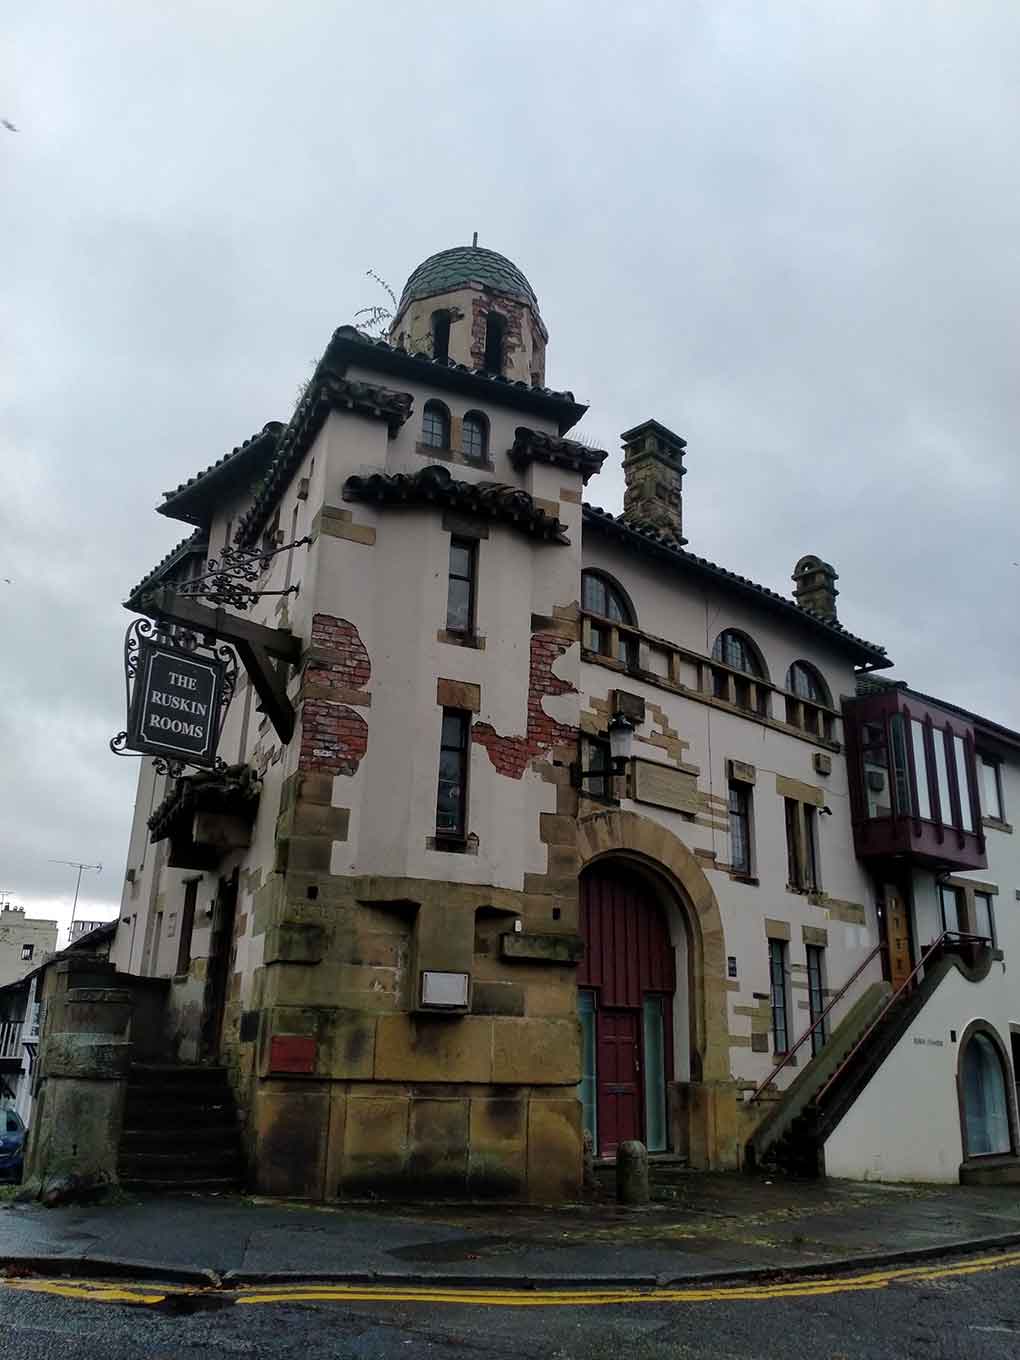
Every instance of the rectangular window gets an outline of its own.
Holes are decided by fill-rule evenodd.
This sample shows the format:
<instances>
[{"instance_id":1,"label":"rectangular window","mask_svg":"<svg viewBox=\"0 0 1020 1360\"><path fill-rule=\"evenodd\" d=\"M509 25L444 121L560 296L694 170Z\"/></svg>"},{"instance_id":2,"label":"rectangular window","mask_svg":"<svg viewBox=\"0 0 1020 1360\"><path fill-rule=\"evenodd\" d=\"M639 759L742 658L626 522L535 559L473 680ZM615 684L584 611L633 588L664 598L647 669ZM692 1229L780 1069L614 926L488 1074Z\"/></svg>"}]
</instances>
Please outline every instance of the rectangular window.
<instances>
[{"instance_id":1,"label":"rectangular window","mask_svg":"<svg viewBox=\"0 0 1020 1360\"><path fill-rule=\"evenodd\" d=\"M815 1025L825 1008L824 983L824 947L816 945L806 945L806 956L808 980L810 1024ZM828 1039L828 1018L812 1031L812 1055L817 1055Z\"/></svg>"},{"instance_id":2,"label":"rectangular window","mask_svg":"<svg viewBox=\"0 0 1020 1360\"><path fill-rule=\"evenodd\" d=\"M28 961L32 959L34 954L34 944L23 944L21 947L21 961Z\"/></svg>"},{"instance_id":3,"label":"rectangular window","mask_svg":"<svg viewBox=\"0 0 1020 1360\"><path fill-rule=\"evenodd\" d=\"M469 637L475 631L475 594L477 570L477 544L472 540L451 538L449 560L449 574L446 630Z\"/></svg>"},{"instance_id":4,"label":"rectangular window","mask_svg":"<svg viewBox=\"0 0 1020 1360\"><path fill-rule=\"evenodd\" d=\"M987 755L980 756L983 812L985 817L992 818L1001 821L1005 821L1005 812L1002 791L1001 766L999 761Z\"/></svg>"},{"instance_id":5,"label":"rectangular window","mask_svg":"<svg viewBox=\"0 0 1020 1360\"><path fill-rule=\"evenodd\" d=\"M789 1042L787 994L787 969L786 965L787 941L769 938L770 997L771 1003L773 1047L776 1055L788 1052Z\"/></svg>"},{"instance_id":6,"label":"rectangular window","mask_svg":"<svg viewBox=\"0 0 1020 1360\"><path fill-rule=\"evenodd\" d=\"M932 733L933 739L935 766L940 812L940 819L943 825L956 825L951 802L945 743L945 731L935 727Z\"/></svg>"},{"instance_id":7,"label":"rectangular window","mask_svg":"<svg viewBox=\"0 0 1020 1360\"><path fill-rule=\"evenodd\" d=\"M816 891L820 886L817 839L817 810L813 805L801 803L797 800L788 798L784 800L788 862L788 887L808 891Z\"/></svg>"},{"instance_id":8,"label":"rectangular window","mask_svg":"<svg viewBox=\"0 0 1020 1360\"><path fill-rule=\"evenodd\" d=\"M436 821L436 835L459 838L465 836L466 826L468 749L470 730L470 714L462 710L444 709L442 719Z\"/></svg>"},{"instance_id":9,"label":"rectangular window","mask_svg":"<svg viewBox=\"0 0 1020 1360\"><path fill-rule=\"evenodd\" d=\"M963 831L973 832L973 823L971 805L971 798L965 742L963 738L954 734L953 741L957 782L960 802L961 824Z\"/></svg>"},{"instance_id":10,"label":"rectangular window","mask_svg":"<svg viewBox=\"0 0 1020 1360\"><path fill-rule=\"evenodd\" d=\"M795 799L784 799L788 863L788 885L795 888L802 886L802 858L800 837L799 814L800 805Z\"/></svg>"},{"instance_id":11,"label":"rectangular window","mask_svg":"<svg viewBox=\"0 0 1020 1360\"><path fill-rule=\"evenodd\" d=\"M943 884L940 888L940 902L942 926L943 931L948 931L956 933L963 933L965 928L962 907L962 894L960 890Z\"/></svg>"},{"instance_id":12,"label":"rectangular window","mask_svg":"<svg viewBox=\"0 0 1020 1360\"><path fill-rule=\"evenodd\" d=\"M975 891L974 899L975 934L991 942L992 946L996 946L996 940L993 907L993 895L985 892Z\"/></svg>"},{"instance_id":13,"label":"rectangular window","mask_svg":"<svg viewBox=\"0 0 1020 1360\"><path fill-rule=\"evenodd\" d=\"M804 835L805 866L805 877L802 886L811 891L817 890L820 886L820 878L818 862L817 829L817 810L812 804L802 804Z\"/></svg>"},{"instance_id":14,"label":"rectangular window","mask_svg":"<svg viewBox=\"0 0 1020 1360\"><path fill-rule=\"evenodd\" d=\"M181 922L180 938L176 971L178 975L186 974L190 971L191 955L191 947L199 879L190 879L185 886L185 894Z\"/></svg>"},{"instance_id":15,"label":"rectangular window","mask_svg":"<svg viewBox=\"0 0 1020 1360\"><path fill-rule=\"evenodd\" d=\"M592 773L604 772L603 777L593 777L585 780L583 786L585 791L597 797L609 799L614 798L614 789L612 772L611 751L609 743L585 737L582 748L584 762L582 769Z\"/></svg>"},{"instance_id":16,"label":"rectangular window","mask_svg":"<svg viewBox=\"0 0 1020 1360\"><path fill-rule=\"evenodd\" d=\"M910 786L903 716L895 713L890 719L889 725L891 740L894 804L896 814L902 816L912 815L913 807L910 791Z\"/></svg>"},{"instance_id":17,"label":"rectangular window","mask_svg":"<svg viewBox=\"0 0 1020 1360\"><path fill-rule=\"evenodd\" d=\"M751 847L750 790L747 784L740 782L730 782L729 787L730 865L732 869L740 873L750 875L752 871Z\"/></svg>"},{"instance_id":18,"label":"rectangular window","mask_svg":"<svg viewBox=\"0 0 1020 1360\"><path fill-rule=\"evenodd\" d=\"M924 725L919 719L911 719L911 736L914 760L918 815L922 820L932 820L932 813L929 789Z\"/></svg>"}]
</instances>

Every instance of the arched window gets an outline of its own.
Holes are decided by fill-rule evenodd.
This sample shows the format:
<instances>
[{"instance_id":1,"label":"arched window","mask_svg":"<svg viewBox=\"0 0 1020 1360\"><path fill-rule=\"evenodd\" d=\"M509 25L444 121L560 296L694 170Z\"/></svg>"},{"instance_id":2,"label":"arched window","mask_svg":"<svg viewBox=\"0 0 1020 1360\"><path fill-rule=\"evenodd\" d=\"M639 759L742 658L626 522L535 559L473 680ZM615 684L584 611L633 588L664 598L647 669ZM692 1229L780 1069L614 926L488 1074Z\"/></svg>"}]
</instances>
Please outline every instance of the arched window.
<instances>
[{"instance_id":1,"label":"arched window","mask_svg":"<svg viewBox=\"0 0 1020 1360\"><path fill-rule=\"evenodd\" d=\"M815 703L831 706L831 698L826 683L817 670L807 662L797 661L790 666L787 677L787 689L800 698Z\"/></svg>"},{"instance_id":2,"label":"arched window","mask_svg":"<svg viewBox=\"0 0 1020 1360\"><path fill-rule=\"evenodd\" d=\"M965 1042L961 1056L959 1090L962 1107L965 1157L970 1157L1009 1153L1012 1149L1009 1104L1003 1060L998 1046L986 1030L976 1029Z\"/></svg>"},{"instance_id":3,"label":"arched window","mask_svg":"<svg viewBox=\"0 0 1020 1360\"><path fill-rule=\"evenodd\" d=\"M449 345L451 318L449 311L445 310L440 310L433 313L431 318L432 338L432 358L439 360L447 360L449 356Z\"/></svg>"},{"instance_id":4,"label":"arched window","mask_svg":"<svg viewBox=\"0 0 1020 1360\"><path fill-rule=\"evenodd\" d=\"M612 623L636 627L637 621L632 605L622 589L611 578L592 571L583 571L582 576L582 610ZM605 656L613 656L627 666L637 665L638 655L637 638L589 620L587 647ZM616 647L612 646L614 631L616 635Z\"/></svg>"},{"instance_id":5,"label":"arched window","mask_svg":"<svg viewBox=\"0 0 1020 1360\"><path fill-rule=\"evenodd\" d=\"M833 732L832 716L815 705L831 708L832 704L830 693L825 681L815 667L805 661L799 660L792 663L787 674L786 687L794 697L786 697L786 718L787 722L815 735L831 739Z\"/></svg>"},{"instance_id":6,"label":"arched window","mask_svg":"<svg viewBox=\"0 0 1020 1360\"><path fill-rule=\"evenodd\" d=\"M467 458L480 461L486 458L488 450L488 423L484 415L476 411L470 411L463 417L461 441L462 451Z\"/></svg>"},{"instance_id":7,"label":"arched window","mask_svg":"<svg viewBox=\"0 0 1020 1360\"><path fill-rule=\"evenodd\" d=\"M428 447L439 449L448 449L450 444L450 418L448 410L440 401L428 401L424 408L422 432L422 443Z\"/></svg>"},{"instance_id":8,"label":"arched window","mask_svg":"<svg viewBox=\"0 0 1020 1360\"><path fill-rule=\"evenodd\" d=\"M720 661L734 669L759 678L767 678L764 664L755 644L745 635L735 630L723 630L716 640L712 653L713 659Z\"/></svg>"},{"instance_id":9,"label":"arched window","mask_svg":"<svg viewBox=\"0 0 1020 1360\"><path fill-rule=\"evenodd\" d=\"M728 629L720 633L713 647L712 658L743 674L736 677L723 670L713 670L713 686L715 695L744 709L767 717L769 713L769 690L765 684L753 684L755 680L767 681L768 677L764 662L756 645L744 634L736 630Z\"/></svg>"},{"instance_id":10,"label":"arched window","mask_svg":"<svg viewBox=\"0 0 1020 1360\"><path fill-rule=\"evenodd\" d=\"M486 319L486 333L484 357L484 368L487 373L502 374L504 363L505 318L496 311L490 311Z\"/></svg>"}]
</instances>

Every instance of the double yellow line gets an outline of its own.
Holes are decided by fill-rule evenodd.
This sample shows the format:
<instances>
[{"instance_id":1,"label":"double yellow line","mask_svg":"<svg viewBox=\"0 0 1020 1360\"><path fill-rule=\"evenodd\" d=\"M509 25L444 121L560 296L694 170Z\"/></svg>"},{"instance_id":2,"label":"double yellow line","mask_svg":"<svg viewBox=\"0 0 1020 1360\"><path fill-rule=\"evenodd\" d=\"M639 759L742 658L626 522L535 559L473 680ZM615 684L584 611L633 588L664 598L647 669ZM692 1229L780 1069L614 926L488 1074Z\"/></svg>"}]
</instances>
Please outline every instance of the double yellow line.
<instances>
[{"instance_id":1,"label":"double yellow line","mask_svg":"<svg viewBox=\"0 0 1020 1360\"><path fill-rule=\"evenodd\" d=\"M909 1266L856 1274L815 1276L756 1284L693 1285L661 1288L542 1289L498 1288L488 1282L478 1286L432 1286L388 1284L301 1284L216 1291L225 1300L248 1306L301 1302L342 1303L390 1303L498 1307L589 1307L623 1305L761 1301L806 1298L824 1295L880 1290L897 1283L912 1284L1020 1267L1020 1250L966 1259L950 1264ZM84 1280L39 1280L28 1278L3 1280L3 1285L13 1291L39 1293L92 1302L154 1306L175 1295L199 1296L213 1291L183 1286L135 1286Z\"/></svg>"}]
</instances>

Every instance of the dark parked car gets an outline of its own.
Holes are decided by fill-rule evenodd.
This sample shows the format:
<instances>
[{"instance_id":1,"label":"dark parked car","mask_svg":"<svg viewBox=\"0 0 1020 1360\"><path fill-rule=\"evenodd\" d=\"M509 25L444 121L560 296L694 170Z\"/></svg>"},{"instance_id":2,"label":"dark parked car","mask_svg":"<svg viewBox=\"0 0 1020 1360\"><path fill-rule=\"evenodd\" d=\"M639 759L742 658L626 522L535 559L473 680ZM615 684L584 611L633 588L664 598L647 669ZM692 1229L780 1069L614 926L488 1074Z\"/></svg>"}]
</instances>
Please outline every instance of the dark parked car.
<instances>
[{"instance_id":1,"label":"dark parked car","mask_svg":"<svg viewBox=\"0 0 1020 1360\"><path fill-rule=\"evenodd\" d=\"M19 1115L12 1109L0 1110L0 1181L9 1180L20 1181L22 1177L25 1136L25 1127Z\"/></svg>"}]
</instances>

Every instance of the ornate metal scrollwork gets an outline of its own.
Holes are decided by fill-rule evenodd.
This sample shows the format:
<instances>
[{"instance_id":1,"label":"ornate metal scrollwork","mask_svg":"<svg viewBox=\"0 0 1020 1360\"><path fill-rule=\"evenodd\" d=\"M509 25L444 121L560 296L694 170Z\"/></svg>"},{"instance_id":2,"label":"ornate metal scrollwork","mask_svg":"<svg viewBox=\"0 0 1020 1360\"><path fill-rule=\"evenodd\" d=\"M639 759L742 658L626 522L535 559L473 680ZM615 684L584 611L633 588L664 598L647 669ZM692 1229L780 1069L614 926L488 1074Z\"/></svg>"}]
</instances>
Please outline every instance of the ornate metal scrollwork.
<instances>
[{"instance_id":1,"label":"ornate metal scrollwork","mask_svg":"<svg viewBox=\"0 0 1020 1360\"><path fill-rule=\"evenodd\" d=\"M174 584L173 588L179 595L208 601L214 604L243 611L249 609L260 599L267 596L284 596L299 593L298 584L275 590L259 589L257 583L265 573L271 560L278 555L313 542L309 535L289 543L272 548L245 548L224 546L218 558L209 558L205 572L189 581Z\"/></svg>"}]
</instances>

